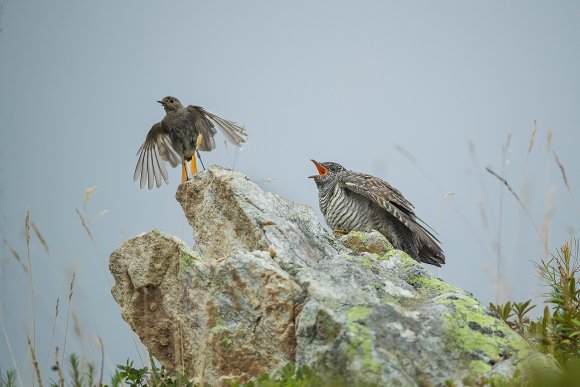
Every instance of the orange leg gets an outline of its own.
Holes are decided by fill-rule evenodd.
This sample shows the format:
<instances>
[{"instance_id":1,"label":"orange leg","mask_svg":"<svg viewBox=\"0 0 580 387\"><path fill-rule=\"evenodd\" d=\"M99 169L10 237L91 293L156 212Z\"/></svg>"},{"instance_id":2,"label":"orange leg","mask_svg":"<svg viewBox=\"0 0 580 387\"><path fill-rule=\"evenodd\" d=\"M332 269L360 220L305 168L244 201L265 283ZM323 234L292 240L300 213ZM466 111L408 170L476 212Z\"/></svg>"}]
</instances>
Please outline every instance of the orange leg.
<instances>
[{"instance_id":1,"label":"orange leg","mask_svg":"<svg viewBox=\"0 0 580 387\"><path fill-rule=\"evenodd\" d=\"M187 171L187 165L185 161L182 161L182 174L181 183L183 183L188 180Z\"/></svg>"},{"instance_id":2,"label":"orange leg","mask_svg":"<svg viewBox=\"0 0 580 387\"><path fill-rule=\"evenodd\" d=\"M196 157L194 154L190 162L190 167L192 175L193 176L195 176L197 173L197 168Z\"/></svg>"}]
</instances>

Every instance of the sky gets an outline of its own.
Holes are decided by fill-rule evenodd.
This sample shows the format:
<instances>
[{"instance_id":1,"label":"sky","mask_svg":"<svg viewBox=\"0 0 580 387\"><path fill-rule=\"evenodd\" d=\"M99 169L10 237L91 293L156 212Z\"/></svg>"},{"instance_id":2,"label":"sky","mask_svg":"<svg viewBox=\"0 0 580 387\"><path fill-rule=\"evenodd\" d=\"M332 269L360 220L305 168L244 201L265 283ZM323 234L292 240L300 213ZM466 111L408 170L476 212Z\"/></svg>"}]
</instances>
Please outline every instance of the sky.
<instances>
[{"instance_id":1,"label":"sky","mask_svg":"<svg viewBox=\"0 0 580 387\"><path fill-rule=\"evenodd\" d=\"M205 165L217 164L244 172L266 190L313 207L321 218L315 184L306 177L316 173L310 159L339 162L348 169L377 175L399 189L416 207L416 213L439 233L448 263L432 273L474 294L481 302L538 299L543 291L533 265L579 230L580 158L577 151L580 140L580 3L573 1L499 1L477 2L441 1L297 1L289 2L255 1L92 2L4 0L0 3L0 329L0 369L17 367L24 383L29 384L32 370L26 343L27 334L34 340L43 374L50 379L54 345L62 351L67 330L66 353L80 353L87 361L101 362L96 337L103 338L107 372L128 358L146 362L144 349L123 319L109 291L113 280L107 269L109 254L127 238L157 228L193 243L189 226L174 196L182 172L172 168L169 185L148 192L132 181L137 151L150 127L165 115L157 101L168 94L244 125L250 138L241 151L224 144L223 134L217 133L217 150L202 155ZM26 210L49 246L48 254L33 231L30 246L35 309L33 313L30 281L10 250L11 246L27 265L25 222ZM523 205L488 171L486 166L506 178ZM75 209L80 211L95 241L90 240ZM97 187L84 204L85 189ZM567 186L555 157L565 170ZM72 274L76 280L69 299ZM57 299L60 313L54 318Z\"/></svg>"}]
</instances>

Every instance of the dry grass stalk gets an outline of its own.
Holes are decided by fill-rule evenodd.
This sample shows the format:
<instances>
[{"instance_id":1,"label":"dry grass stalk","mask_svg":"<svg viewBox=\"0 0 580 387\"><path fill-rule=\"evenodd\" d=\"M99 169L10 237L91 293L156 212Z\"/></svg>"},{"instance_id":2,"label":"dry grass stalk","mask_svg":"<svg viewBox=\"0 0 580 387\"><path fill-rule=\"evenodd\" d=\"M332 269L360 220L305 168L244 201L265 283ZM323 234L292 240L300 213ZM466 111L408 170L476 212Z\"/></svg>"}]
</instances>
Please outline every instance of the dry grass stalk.
<instances>
[{"instance_id":1,"label":"dry grass stalk","mask_svg":"<svg viewBox=\"0 0 580 387\"><path fill-rule=\"evenodd\" d=\"M239 146L235 146L235 152L233 158L230 154L230 150L229 149L230 145L225 139L224 141L224 145L227 157L229 162L231 166L231 170L235 171L236 164L240 153L243 149L243 147ZM203 162L199 156L199 151L197 154L203 169L204 170L206 169Z\"/></svg>"},{"instance_id":2,"label":"dry grass stalk","mask_svg":"<svg viewBox=\"0 0 580 387\"><path fill-rule=\"evenodd\" d=\"M28 206L26 213L25 222L25 231L27 251L28 265L29 271L28 269L28 274L30 283L31 291L32 304L33 326L33 343L35 347L36 343L35 339L36 337L36 328L35 299L35 295L33 277L30 250L30 210Z\"/></svg>"},{"instance_id":3,"label":"dry grass stalk","mask_svg":"<svg viewBox=\"0 0 580 387\"><path fill-rule=\"evenodd\" d=\"M33 230L36 236L43 247L48 256L50 256L50 250L45 239L38 228L34 222L33 220L31 223L31 225Z\"/></svg>"},{"instance_id":4,"label":"dry grass stalk","mask_svg":"<svg viewBox=\"0 0 580 387\"><path fill-rule=\"evenodd\" d=\"M33 347L31 342L30 337L27 337L28 341L28 346L31 356L36 375L38 381L39 387L43 387L42 379L41 376L37 360L35 355L35 351Z\"/></svg>"},{"instance_id":5,"label":"dry grass stalk","mask_svg":"<svg viewBox=\"0 0 580 387\"><path fill-rule=\"evenodd\" d=\"M503 206L503 190L500 190L499 205L498 227L497 246L497 256L496 271L495 290L496 288L495 297L496 303L499 302L500 294L501 273L502 255L501 248L502 244ZM502 168L501 177L505 176L506 170L506 166L509 164L507 159L509 148L511 141L511 133L509 133L507 137L506 142L502 148Z\"/></svg>"},{"instance_id":6,"label":"dry grass stalk","mask_svg":"<svg viewBox=\"0 0 580 387\"><path fill-rule=\"evenodd\" d=\"M490 199L482 172L482 168L477 155L476 146L472 141L469 141L468 144L469 151L472 163L473 163L474 169L482 191L484 200L487 203L491 203Z\"/></svg>"},{"instance_id":7,"label":"dry grass stalk","mask_svg":"<svg viewBox=\"0 0 580 387\"><path fill-rule=\"evenodd\" d=\"M478 203L479 205L480 214L484 228L488 229L488 221L485 209L484 203L481 201Z\"/></svg>"},{"instance_id":8,"label":"dry grass stalk","mask_svg":"<svg viewBox=\"0 0 580 387\"><path fill-rule=\"evenodd\" d=\"M101 351L101 366L100 371L99 384L97 385L101 386L103 385L102 380L103 382L104 366L104 355L105 355L104 351L104 347L102 339L100 335L98 335L99 346Z\"/></svg>"},{"instance_id":9,"label":"dry grass stalk","mask_svg":"<svg viewBox=\"0 0 580 387\"><path fill-rule=\"evenodd\" d=\"M93 187L86 188L84 191L83 204L83 208L86 209L86 205L87 205L90 199L92 193L95 192L98 187L97 186L93 186Z\"/></svg>"},{"instance_id":10,"label":"dry grass stalk","mask_svg":"<svg viewBox=\"0 0 580 387\"><path fill-rule=\"evenodd\" d=\"M410 161L414 164L416 164L417 163L415 157L409 152L405 149L399 145L395 144L394 146L396 150L404 156Z\"/></svg>"},{"instance_id":11,"label":"dry grass stalk","mask_svg":"<svg viewBox=\"0 0 580 387\"><path fill-rule=\"evenodd\" d=\"M4 239L3 242L8 248L16 260L20 265L28 277L29 271L29 270L25 263L22 260L20 256L16 250L8 241Z\"/></svg>"},{"instance_id":12,"label":"dry grass stalk","mask_svg":"<svg viewBox=\"0 0 580 387\"><path fill-rule=\"evenodd\" d=\"M82 225L90 239L99 259L104 263L104 259L103 259L95 239L91 231L90 230L89 224L88 222L78 209L79 208L75 208L75 210L79 217ZM112 285L111 283L111 279L106 275L107 280L110 286ZM86 215L86 210L85 213Z\"/></svg>"},{"instance_id":13,"label":"dry grass stalk","mask_svg":"<svg viewBox=\"0 0 580 387\"><path fill-rule=\"evenodd\" d=\"M512 139L511 133L508 133L508 135L506 141L506 142L502 148L502 149L504 160L505 163L505 157L506 159L507 155L511 142L511 137Z\"/></svg>"},{"instance_id":14,"label":"dry grass stalk","mask_svg":"<svg viewBox=\"0 0 580 387\"><path fill-rule=\"evenodd\" d=\"M543 241L543 237L538 228L527 208L513 189L506 179L501 177L490 168L486 166L486 171L495 177L505 185L505 186L517 201L526 214L539 236Z\"/></svg>"},{"instance_id":15,"label":"dry grass stalk","mask_svg":"<svg viewBox=\"0 0 580 387\"><path fill-rule=\"evenodd\" d=\"M52 347L54 339L55 331L56 324L59 313L59 297L57 297L56 305L55 308L55 312L52 330L51 338L49 347L49 351L47 355L46 361L48 362L48 359L50 355L50 351Z\"/></svg>"},{"instance_id":16,"label":"dry grass stalk","mask_svg":"<svg viewBox=\"0 0 580 387\"><path fill-rule=\"evenodd\" d=\"M68 332L68 328L70 317L70 309L71 301L74 291L73 292L76 273L74 271L71 280L69 294L68 299L67 312L67 316L65 328L64 342L63 349L63 353L62 362L64 363L65 361L66 347Z\"/></svg>"},{"instance_id":17,"label":"dry grass stalk","mask_svg":"<svg viewBox=\"0 0 580 387\"><path fill-rule=\"evenodd\" d=\"M3 318L1 317L5 315L3 312L1 304L0 305L0 324L2 328L2 332L4 337L4 339L7 345L10 356L12 362L13 368L16 372L17 377L20 384L22 386L24 385L21 378L14 355L11 344L10 339L7 333Z\"/></svg>"},{"instance_id":18,"label":"dry grass stalk","mask_svg":"<svg viewBox=\"0 0 580 387\"><path fill-rule=\"evenodd\" d=\"M77 315L73 311L73 315L74 327L75 333L78 338L81 338L82 336L81 326L80 321Z\"/></svg>"},{"instance_id":19,"label":"dry grass stalk","mask_svg":"<svg viewBox=\"0 0 580 387\"><path fill-rule=\"evenodd\" d=\"M461 210L454 201L450 201L451 208L453 209L459 219L477 242L483 251L489 251L489 246L485 243L483 241L479 234L471 224L467 218ZM401 153L414 164L423 175L433 184L430 185L440 192L446 192L440 185L439 180L435 178L419 163L417 161L413 155L398 145L394 145L395 149Z\"/></svg>"},{"instance_id":20,"label":"dry grass stalk","mask_svg":"<svg viewBox=\"0 0 580 387\"><path fill-rule=\"evenodd\" d=\"M534 120L534 124L533 131L531 136L529 145L528 154L531 152L534 142L535 137L537 132L537 124L536 120Z\"/></svg>"},{"instance_id":21,"label":"dry grass stalk","mask_svg":"<svg viewBox=\"0 0 580 387\"><path fill-rule=\"evenodd\" d=\"M553 130L550 128L549 127L547 134L547 149L549 152L552 148L553 138Z\"/></svg>"},{"instance_id":22,"label":"dry grass stalk","mask_svg":"<svg viewBox=\"0 0 580 387\"><path fill-rule=\"evenodd\" d=\"M547 197L548 201L546 210L544 216L542 228L542 233L544 240L544 246L545 254L548 255L550 254L549 240L550 222L552 217L555 212L554 205L553 205L556 194L556 190L553 186L548 192Z\"/></svg>"},{"instance_id":23,"label":"dry grass stalk","mask_svg":"<svg viewBox=\"0 0 580 387\"><path fill-rule=\"evenodd\" d=\"M571 188L570 188L565 170L565 169L562 163L561 163L557 154L555 151L552 151L555 158L555 160L561 172L563 180L568 190L571 192Z\"/></svg>"},{"instance_id":24,"label":"dry grass stalk","mask_svg":"<svg viewBox=\"0 0 580 387\"><path fill-rule=\"evenodd\" d=\"M96 248L96 242L89 228L87 223L81 213L76 207L75 210L79 217L81 221L81 223L83 227L87 233L93 244Z\"/></svg>"},{"instance_id":25,"label":"dry grass stalk","mask_svg":"<svg viewBox=\"0 0 580 387\"><path fill-rule=\"evenodd\" d=\"M446 192L444 195L444 201L446 201L452 196L456 194L453 192Z\"/></svg>"},{"instance_id":26,"label":"dry grass stalk","mask_svg":"<svg viewBox=\"0 0 580 387\"><path fill-rule=\"evenodd\" d=\"M55 350L55 364L53 368L53 369L57 371L58 377L58 385L59 387L63 387L65 386L64 381L64 375L61 367L59 361L59 354L58 347L56 347Z\"/></svg>"}]
</instances>

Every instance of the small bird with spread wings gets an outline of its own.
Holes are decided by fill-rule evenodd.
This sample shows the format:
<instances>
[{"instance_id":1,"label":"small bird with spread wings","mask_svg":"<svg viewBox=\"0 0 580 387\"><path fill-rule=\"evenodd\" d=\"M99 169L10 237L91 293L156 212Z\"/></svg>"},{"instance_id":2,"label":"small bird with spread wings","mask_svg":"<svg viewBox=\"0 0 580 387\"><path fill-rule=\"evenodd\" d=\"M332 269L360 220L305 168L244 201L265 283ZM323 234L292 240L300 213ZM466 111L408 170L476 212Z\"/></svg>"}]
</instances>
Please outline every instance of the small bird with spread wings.
<instances>
[{"instance_id":1,"label":"small bird with spread wings","mask_svg":"<svg viewBox=\"0 0 580 387\"><path fill-rule=\"evenodd\" d=\"M173 168L182 163L182 183L189 179L186 162L190 162L191 172L194 176L197 172L196 153L199 158L199 151L210 151L215 148L214 136L216 132L214 123L221 128L225 136L230 142L239 147L247 140L247 134L244 128L231 121L222 118L205 110L203 107L190 105L185 108L176 97L168 96L158 101L164 108L166 115L161 121L153 125L137 153L139 157L134 174L134 180L140 180L140 187L144 188L146 184L150 190L155 185L160 188L162 179L168 184L168 175L165 165L166 160Z\"/></svg>"}]
</instances>

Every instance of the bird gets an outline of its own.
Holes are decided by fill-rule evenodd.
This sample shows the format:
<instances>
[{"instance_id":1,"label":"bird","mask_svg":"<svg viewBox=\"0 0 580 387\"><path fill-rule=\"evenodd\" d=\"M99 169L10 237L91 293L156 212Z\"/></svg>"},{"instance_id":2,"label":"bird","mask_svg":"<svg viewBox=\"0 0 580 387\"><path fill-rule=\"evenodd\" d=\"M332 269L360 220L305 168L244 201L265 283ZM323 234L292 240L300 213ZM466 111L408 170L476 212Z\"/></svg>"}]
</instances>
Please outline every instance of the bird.
<instances>
[{"instance_id":1,"label":"bird","mask_svg":"<svg viewBox=\"0 0 580 387\"><path fill-rule=\"evenodd\" d=\"M144 142L137 152L138 159L133 178L140 181L140 188L144 188L146 184L150 190L155 185L160 188L163 179L168 184L168 175L165 165L165 161L175 168L180 162L182 166L182 183L189 179L186 162L190 162L191 175L197 174L196 153L199 159L199 151L212 151L215 147L214 135L216 134L214 123L221 128L226 138L232 143L239 147L247 140L247 134L245 129L237 124L209 112L202 107L190 105L185 108L177 98L171 96L167 96L158 102L164 107L165 117L159 122L155 123L149 131Z\"/></svg>"},{"instance_id":2,"label":"bird","mask_svg":"<svg viewBox=\"0 0 580 387\"><path fill-rule=\"evenodd\" d=\"M439 241L430 227L414 214L414 206L396 189L382 179L366 174L348 170L338 163L332 162L319 162L312 160L319 174L308 177L315 181L318 189L318 196L320 209L328 226L338 233L347 233L351 231L366 231L377 230L389 240L394 248L405 251L415 260L440 267L445 263L445 257Z\"/></svg>"}]
</instances>

